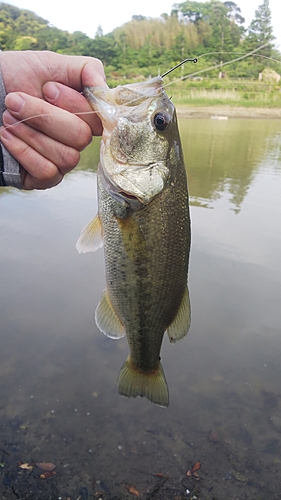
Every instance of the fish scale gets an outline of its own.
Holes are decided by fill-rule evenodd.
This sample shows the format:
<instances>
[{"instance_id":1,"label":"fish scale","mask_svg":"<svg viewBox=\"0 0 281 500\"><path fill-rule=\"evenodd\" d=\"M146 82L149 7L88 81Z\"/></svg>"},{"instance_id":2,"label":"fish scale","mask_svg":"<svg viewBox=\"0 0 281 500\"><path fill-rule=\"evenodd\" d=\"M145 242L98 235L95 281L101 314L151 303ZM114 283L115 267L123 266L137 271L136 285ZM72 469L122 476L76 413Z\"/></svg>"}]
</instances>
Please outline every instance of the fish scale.
<instances>
[{"instance_id":1,"label":"fish scale","mask_svg":"<svg viewBox=\"0 0 281 500\"><path fill-rule=\"evenodd\" d=\"M190 240L190 222L186 174L175 110L173 105L164 91L161 77L152 80L111 89L91 88L85 90L85 95L101 119L104 129L98 173L98 218L83 230L76 247L81 251L96 250L99 246L97 232L103 237L106 277L106 290L97 307L95 317L99 329L111 338L119 338L126 335L130 353L120 372L117 385L120 394L130 397L143 396L161 406L167 406L169 402L168 388L160 361L161 344L166 330L171 343L181 339L187 334L190 323L190 309L187 280Z\"/></svg>"}]
</instances>

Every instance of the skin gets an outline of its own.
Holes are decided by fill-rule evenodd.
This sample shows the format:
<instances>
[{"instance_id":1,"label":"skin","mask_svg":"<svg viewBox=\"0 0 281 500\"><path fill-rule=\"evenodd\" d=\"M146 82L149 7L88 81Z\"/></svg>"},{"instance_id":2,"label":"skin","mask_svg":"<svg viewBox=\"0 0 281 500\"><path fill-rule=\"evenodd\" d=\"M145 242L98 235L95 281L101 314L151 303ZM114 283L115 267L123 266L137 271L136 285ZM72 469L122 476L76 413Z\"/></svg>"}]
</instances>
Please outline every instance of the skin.
<instances>
[{"instance_id":1,"label":"skin","mask_svg":"<svg viewBox=\"0 0 281 500\"><path fill-rule=\"evenodd\" d=\"M0 52L0 61L4 84L7 95L5 100L6 110L3 114L3 125L0 129L1 142L20 164L23 189L45 189L56 185L62 180L64 175L71 170L79 163L80 153L91 141L93 135L101 135L102 127L100 120L81 93L84 86L96 86L107 87L102 63L98 59L87 57L62 55L46 51L38 52L34 51L14 52ZM18 122L28 119L22 123Z\"/></svg>"}]
</instances>

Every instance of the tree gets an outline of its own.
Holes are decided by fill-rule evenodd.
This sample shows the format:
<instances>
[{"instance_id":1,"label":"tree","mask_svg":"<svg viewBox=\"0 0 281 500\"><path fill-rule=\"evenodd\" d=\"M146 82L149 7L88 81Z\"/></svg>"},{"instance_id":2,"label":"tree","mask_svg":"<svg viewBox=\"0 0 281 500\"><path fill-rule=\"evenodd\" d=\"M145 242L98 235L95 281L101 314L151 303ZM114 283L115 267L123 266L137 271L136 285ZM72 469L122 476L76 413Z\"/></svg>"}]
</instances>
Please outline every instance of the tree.
<instances>
[{"instance_id":1,"label":"tree","mask_svg":"<svg viewBox=\"0 0 281 500\"><path fill-rule=\"evenodd\" d=\"M145 16L141 15L133 15L131 19L134 21L138 21L139 22L147 19Z\"/></svg>"},{"instance_id":2,"label":"tree","mask_svg":"<svg viewBox=\"0 0 281 500\"><path fill-rule=\"evenodd\" d=\"M230 22L227 15L228 13L228 9L223 3L219 2L212 2L212 8L210 12L210 22L212 29L212 36L210 41L211 47L214 51L218 51L221 52L218 59L223 60L223 53L225 51L233 51L233 41L231 35L231 20Z\"/></svg>"},{"instance_id":3,"label":"tree","mask_svg":"<svg viewBox=\"0 0 281 500\"><path fill-rule=\"evenodd\" d=\"M95 37L97 38L98 37L102 37L103 35L103 30L100 24L99 25L97 29Z\"/></svg>"},{"instance_id":4,"label":"tree","mask_svg":"<svg viewBox=\"0 0 281 500\"><path fill-rule=\"evenodd\" d=\"M163 72L187 57L199 56L205 54L210 60L203 59L200 63L221 64L232 57L227 52L240 52L243 44L245 51L250 52L268 41L268 45L260 52L263 55L280 59L280 53L273 49L273 40L270 11L268 5L268 0L259 0L264 3L259 7L246 35L243 25L244 21L239 7L233 0L207 0L187 0L182 3L174 4L170 15L164 13L156 18L149 18L139 15L132 16L132 20L115 29L112 33L104 35L99 25L94 39L79 31L72 33L60 30L30 11L20 9L0 1L0 49L5 50L50 50L61 53L92 56L100 58L106 66L108 73L116 71L123 75L138 75L141 67L141 74L147 76L163 69ZM229 75L257 77L266 65L278 71L271 60L254 57L241 62L236 66L231 66L228 70Z\"/></svg>"},{"instance_id":5,"label":"tree","mask_svg":"<svg viewBox=\"0 0 281 500\"><path fill-rule=\"evenodd\" d=\"M255 18L251 22L249 27L247 31L247 35L245 38L244 45L247 51L253 50L261 46L266 43L268 44L258 54L271 58L274 44L272 42L276 39L273 35L273 29L271 25L271 12L269 6L269 0L263 0L263 4L261 4L255 12ZM264 60L263 66L266 66L266 60Z\"/></svg>"},{"instance_id":6,"label":"tree","mask_svg":"<svg viewBox=\"0 0 281 500\"><path fill-rule=\"evenodd\" d=\"M27 36L20 36L16 38L14 42L14 50L32 50L37 49L37 40L35 37Z\"/></svg>"},{"instance_id":7,"label":"tree","mask_svg":"<svg viewBox=\"0 0 281 500\"><path fill-rule=\"evenodd\" d=\"M241 15L241 10L234 2L230 1L225 1L224 4L228 10L228 14L227 15L229 19L234 21L238 24L242 25L245 21L245 17L244 19Z\"/></svg>"},{"instance_id":8,"label":"tree","mask_svg":"<svg viewBox=\"0 0 281 500\"><path fill-rule=\"evenodd\" d=\"M232 1L221 2L220 0L211 0L208 2L197 2L192 0L188 0L182 3L174 5L174 9L189 23L193 23L197 28L202 40L202 46L207 48L213 52L220 52L215 62L219 61L223 62L228 56L223 54L223 52L233 52L239 45L243 28L241 25L245 21L240 12L240 8Z\"/></svg>"},{"instance_id":9,"label":"tree","mask_svg":"<svg viewBox=\"0 0 281 500\"><path fill-rule=\"evenodd\" d=\"M102 60L105 65L111 65L116 68L119 57L120 52L116 42L110 33L108 35L97 37L94 39L89 39L86 49L83 55L86 55L96 57Z\"/></svg>"}]
</instances>

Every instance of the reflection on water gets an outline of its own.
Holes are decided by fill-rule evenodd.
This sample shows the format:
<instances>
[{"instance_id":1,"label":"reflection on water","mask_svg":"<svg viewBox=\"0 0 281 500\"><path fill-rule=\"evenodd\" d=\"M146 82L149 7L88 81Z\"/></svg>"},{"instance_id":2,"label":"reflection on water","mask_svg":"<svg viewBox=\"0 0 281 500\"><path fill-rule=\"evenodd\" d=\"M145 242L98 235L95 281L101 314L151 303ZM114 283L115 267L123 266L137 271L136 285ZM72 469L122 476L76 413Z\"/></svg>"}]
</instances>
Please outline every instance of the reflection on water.
<instances>
[{"instance_id":1,"label":"reflection on water","mask_svg":"<svg viewBox=\"0 0 281 500\"><path fill-rule=\"evenodd\" d=\"M212 207L212 201L221 197L222 193L228 193L230 202L238 212L256 173L261 166L261 162L265 161L280 168L280 121L264 120L229 120L225 121L209 120L185 120L181 125L181 132L183 139L183 149L188 165L189 184L191 196L191 204Z\"/></svg>"},{"instance_id":2,"label":"reflection on water","mask_svg":"<svg viewBox=\"0 0 281 500\"><path fill-rule=\"evenodd\" d=\"M191 193L192 247L189 278L192 307L192 326L187 338L172 347L165 338L162 355L171 397L170 408L163 410L141 399L129 400L117 396L116 377L127 352L127 340L113 341L101 335L94 323L93 313L104 286L103 253L77 255L75 243L81 229L93 216L96 210L96 169L98 158L98 141L85 151L79 170L69 175L60 186L48 191L26 193L4 188L0 193L1 274L0 291L0 417L0 497L10 499L24 498L36 500L55 499L99 498L121 500L135 496L127 490L131 485L145 498L164 499L197 497L205 500L233 498L277 499L280 494L279 470L281 461L280 328L281 242L280 223L281 201L281 121L230 120L226 121L192 120L180 123ZM18 468L19 461L25 463L54 462L57 474L41 480L42 471L35 467L30 471ZM197 472L200 479L185 474L199 460L202 466Z\"/></svg>"}]
</instances>

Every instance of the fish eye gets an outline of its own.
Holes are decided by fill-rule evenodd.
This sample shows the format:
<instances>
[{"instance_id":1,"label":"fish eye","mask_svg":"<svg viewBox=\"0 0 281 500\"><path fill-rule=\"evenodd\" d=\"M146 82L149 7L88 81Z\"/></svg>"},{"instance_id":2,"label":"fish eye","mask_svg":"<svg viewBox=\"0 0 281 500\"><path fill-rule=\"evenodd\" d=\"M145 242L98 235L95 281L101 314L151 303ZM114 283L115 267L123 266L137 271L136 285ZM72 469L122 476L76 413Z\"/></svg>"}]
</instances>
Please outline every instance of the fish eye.
<instances>
[{"instance_id":1,"label":"fish eye","mask_svg":"<svg viewBox=\"0 0 281 500\"><path fill-rule=\"evenodd\" d=\"M166 113L162 112L157 112L159 113L156 113L153 119L154 125L157 130L161 131L165 131L168 127L171 121L171 120L170 116Z\"/></svg>"}]
</instances>

